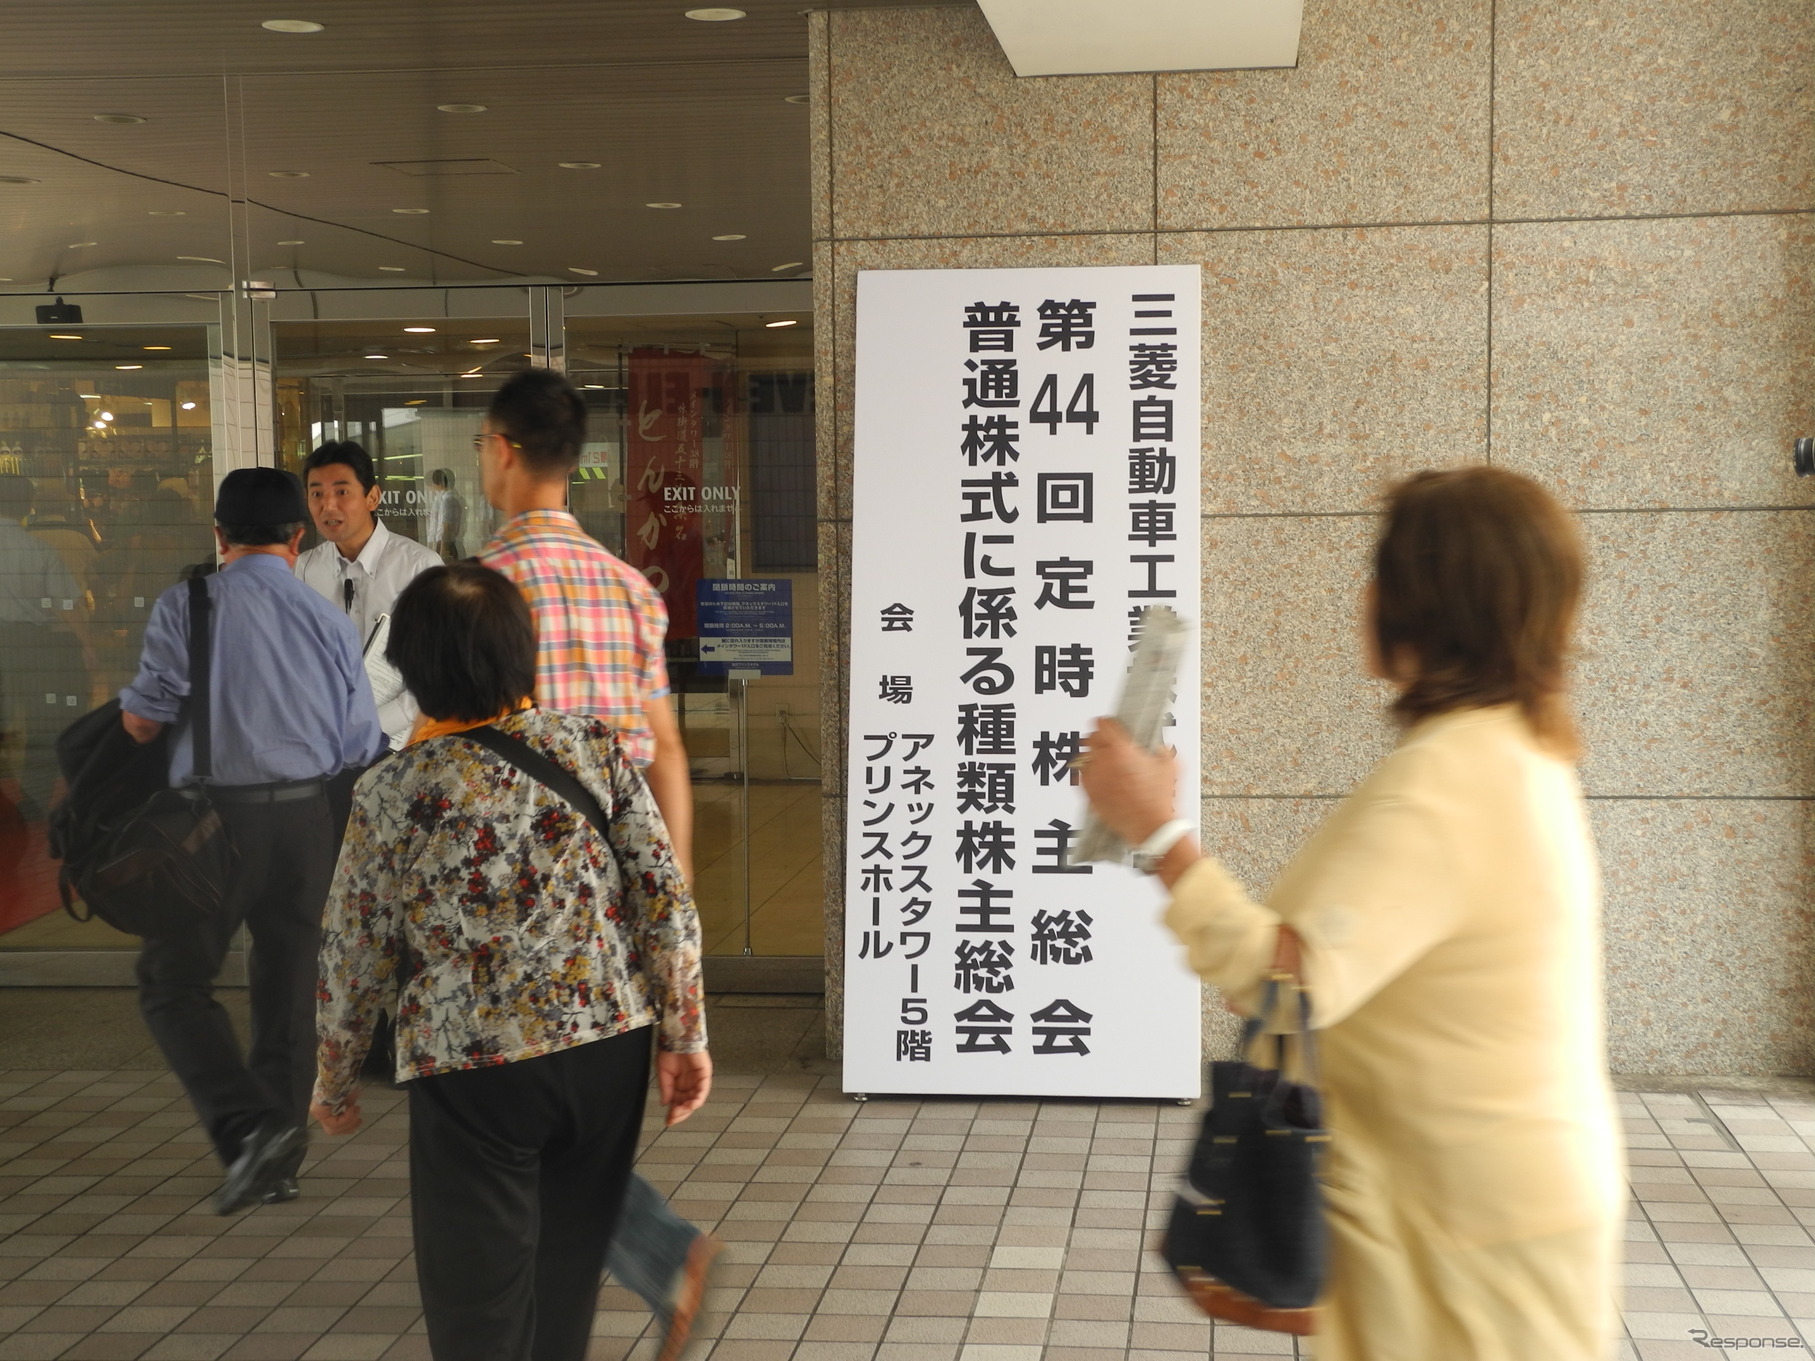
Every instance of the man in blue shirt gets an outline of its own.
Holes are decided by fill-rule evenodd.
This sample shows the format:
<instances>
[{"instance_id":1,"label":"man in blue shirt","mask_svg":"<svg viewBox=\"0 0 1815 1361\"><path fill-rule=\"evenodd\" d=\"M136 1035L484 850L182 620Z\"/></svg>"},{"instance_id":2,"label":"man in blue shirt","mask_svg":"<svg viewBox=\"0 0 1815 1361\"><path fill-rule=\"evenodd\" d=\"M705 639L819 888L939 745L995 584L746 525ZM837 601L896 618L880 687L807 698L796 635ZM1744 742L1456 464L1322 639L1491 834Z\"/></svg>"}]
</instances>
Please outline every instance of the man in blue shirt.
<instances>
[{"instance_id":1,"label":"man in blue shirt","mask_svg":"<svg viewBox=\"0 0 1815 1361\"><path fill-rule=\"evenodd\" d=\"M222 481L214 514L223 568L210 579L212 771L206 782L238 861L222 912L199 927L145 941L137 966L142 1015L166 1059L184 1085L228 1172L214 1203L220 1213L294 1196L316 1063L315 999L321 919L335 859L326 782L344 767L373 762L386 748L361 659L359 637L348 617L292 575L308 514L296 477L275 468L236 469ZM188 598L185 584L161 594L148 619L138 675L120 694L124 726L133 739L145 743L173 723L169 780L176 789L196 784L189 716ZM249 928L250 1046L245 1055L212 987L241 921Z\"/></svg>"}]
</instances>

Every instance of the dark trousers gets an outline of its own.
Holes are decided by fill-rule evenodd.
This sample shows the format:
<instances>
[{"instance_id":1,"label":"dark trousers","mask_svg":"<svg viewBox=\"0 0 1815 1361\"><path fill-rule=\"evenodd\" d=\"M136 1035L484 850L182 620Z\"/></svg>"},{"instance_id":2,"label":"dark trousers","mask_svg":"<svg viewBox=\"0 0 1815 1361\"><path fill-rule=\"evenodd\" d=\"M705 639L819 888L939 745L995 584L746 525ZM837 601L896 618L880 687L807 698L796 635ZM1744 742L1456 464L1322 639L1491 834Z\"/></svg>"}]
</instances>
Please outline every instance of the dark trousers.
<instances>
[{"instance_id":1,"label":"dark trousers","mask_svg":"<svg viewBox=\"0 0 1815 1361\"><path fill-rule=\"evenodd\" d=\"M436 1361L583 1361L607 1252L631 1175L650 1067L651 1034L647 1028L530 1059L409 1081L411 1199L417 1270L431 1352Z\"/></svg>"},{"instance_id":2,"label":"dark trousers","mask_svg":"<svg viewBox=\"0 0 1815 1361\"><path fill-rule=\"evenodd\" d=\"M137 965L141 1012L169 1067L181 1081L224 1164L236 1158L241 1141L267 1117L280 1116L304 1125L316 1070L315 998L322 917L333 863L333 839L326 796L274 803L217 803L238 859L224 908L216 918L183 933L145 940ZM241 921L249 928L250 1044L244 1055L227 1012L214 997L214 984Z\"/></svg>"}]
</instances>

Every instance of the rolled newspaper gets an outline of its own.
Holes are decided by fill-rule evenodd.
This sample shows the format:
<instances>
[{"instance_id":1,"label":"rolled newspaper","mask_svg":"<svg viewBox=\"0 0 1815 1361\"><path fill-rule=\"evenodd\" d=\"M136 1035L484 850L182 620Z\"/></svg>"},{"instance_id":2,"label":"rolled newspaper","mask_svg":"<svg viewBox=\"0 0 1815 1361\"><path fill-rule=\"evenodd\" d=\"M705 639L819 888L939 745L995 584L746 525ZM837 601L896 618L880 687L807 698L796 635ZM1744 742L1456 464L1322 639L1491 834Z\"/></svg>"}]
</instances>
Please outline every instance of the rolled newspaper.
<instances>
[{"instance_id":1,"label":"rolled newspaper","mask_svg":"<svg viewBox=\"0 0 1815 1361\"><path fill-rule=\"evenodd\" d=\"M1191 629L1170 607L1147 607L1141 614L1138 640L1114 715L1139 745L1152 752L1160 749L1165 719L1176 699L1177 676ZM1086 817L1071 859L1075 863L1126 861L1130 848L1091 811Z\"/></svg>"}]
</instances>

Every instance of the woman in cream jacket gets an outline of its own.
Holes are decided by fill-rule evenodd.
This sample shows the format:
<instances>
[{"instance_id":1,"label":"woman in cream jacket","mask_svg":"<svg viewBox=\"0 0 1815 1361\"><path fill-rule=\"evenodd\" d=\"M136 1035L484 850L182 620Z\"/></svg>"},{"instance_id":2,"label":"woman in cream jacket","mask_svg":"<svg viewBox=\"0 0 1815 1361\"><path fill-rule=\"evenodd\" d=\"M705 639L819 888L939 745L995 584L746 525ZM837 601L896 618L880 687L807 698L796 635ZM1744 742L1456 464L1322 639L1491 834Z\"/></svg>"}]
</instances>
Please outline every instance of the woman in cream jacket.
<instances>
[{"instance_id":1,"label":"woman in cream jacket","mask_svg":"<svg viewBox=\"0 0 1815 1361\"><path fill-rule=\"evenodd\" d=\"M1331 1261L1316 1350L1323 1361L1607 1361L1616 1323L1617 1251L1625 1197L1624 1163L1604 1057L1597 868L1574 768L1575 741L1563 697L1563 668L1583 570L1570 518L1537 484L1501 469L1470 467L1413 476L1391 493L1364 629L1372 672L1396 684L1403 739L1287 867L1263 906L1187 838L1174 845L1157 870L1173 892L1166 919L1198 973L1247 1010L1274 960L1297 957L1320 1036L1330 1142L1325 1172ZM1134 748L1123 730L1105 722L1093 738L1082 783L1101 815L1132 845L1175 818L1172 760Z\"/></svg>"}]
</instances>

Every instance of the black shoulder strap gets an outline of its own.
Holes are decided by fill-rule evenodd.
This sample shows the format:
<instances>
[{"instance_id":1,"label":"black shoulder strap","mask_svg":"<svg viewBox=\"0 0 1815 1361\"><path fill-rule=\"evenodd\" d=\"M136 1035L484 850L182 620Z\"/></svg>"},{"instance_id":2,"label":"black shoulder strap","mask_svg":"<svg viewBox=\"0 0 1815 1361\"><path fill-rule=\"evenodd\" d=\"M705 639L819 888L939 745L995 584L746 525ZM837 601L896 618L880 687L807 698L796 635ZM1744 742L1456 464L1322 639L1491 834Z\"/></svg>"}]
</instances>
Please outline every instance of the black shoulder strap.
<instances>
[{"instance_id":1,"label":"black shoulder strap","mask_svg":"<svg viewBox=\"0 0 1815 1361\"><path fill-rule=\"evenodd\" d=\"M518 738L491 725L485 725L459 734L484 746L564 799L585 817L610 847L608 820L597 800L574 776Z\"/></svg>"},{"instance_id":2,"label":"black shoulder strap","mask_svg":"<svg viewBox=\"0 0 1815 1361\"><path fill-rule=\"evenodd\" d=\"M190 613L188 643L194 778L206 782L212 775L211 716L211 600L206 577L191 577L188 584Z\"/></svg>"}]
</instances>

